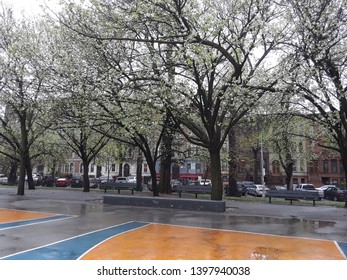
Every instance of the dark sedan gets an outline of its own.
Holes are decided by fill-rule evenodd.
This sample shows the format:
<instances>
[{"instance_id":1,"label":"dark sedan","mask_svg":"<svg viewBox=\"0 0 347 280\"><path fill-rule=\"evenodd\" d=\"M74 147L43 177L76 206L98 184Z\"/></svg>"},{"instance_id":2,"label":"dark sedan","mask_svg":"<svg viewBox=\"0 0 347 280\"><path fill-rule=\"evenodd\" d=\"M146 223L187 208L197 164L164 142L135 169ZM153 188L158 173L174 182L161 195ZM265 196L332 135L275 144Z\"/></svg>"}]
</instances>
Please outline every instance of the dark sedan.
<instances>
[{"instance_id":1,"label":"dark sedan","mask_svg":"<svg viewBox=\"0 0 347 280\"><path fill-rule=\"evenodd\" d=\"M243 184L238 182L237 183L238 192L240 196L245 196L246 194L247 188L248 187ZM227 185L225 186L224 187L224 192L227 196L228 195L229 189L228 190L229 186Z\"/></svg>"},{"instance_id":2,"label":"dark sedan","mask_svg":"<svg viewBox=\"0 0 347 280\"><path fill-rule=\"evenodd\" d=\"M57 178L53 176L45 175L47 176L43 176L42 179L42 186L53 187L55 184L55 180L56 182Z\"/></svg>"},{"instance_id":3,"label":"dark sedan","mask_svg":"<svg viewBox=\"0 0 347 280\"><path fill-rule=\"evenodd\" d=\"M328 187L324 192L324 198L329 199L327 200L340 201L345 201L345 200L347 196L347 190L343 190L335 186L330 186L332 187Z\"/></svg>"},{"instance_id":4,"label":"dark sedan","mask_svg":"<svg viewBox=\"0 0 347 280\"><path fill-rule=\"evenodd\" d=\"M70 184L72 188L82 188L83 186L83 181L81 177L72 177L71 181L70 179Z\"/></svg>"}]
</instances>

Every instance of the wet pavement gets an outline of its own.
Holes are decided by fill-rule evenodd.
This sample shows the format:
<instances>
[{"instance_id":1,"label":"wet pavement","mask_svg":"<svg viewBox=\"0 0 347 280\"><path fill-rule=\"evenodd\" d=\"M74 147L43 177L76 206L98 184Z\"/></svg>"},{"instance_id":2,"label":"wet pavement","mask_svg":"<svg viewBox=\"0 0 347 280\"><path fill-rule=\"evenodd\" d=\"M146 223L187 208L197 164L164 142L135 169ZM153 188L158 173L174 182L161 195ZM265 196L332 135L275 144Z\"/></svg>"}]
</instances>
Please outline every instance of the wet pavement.
<instances>
[{"instance_id":1,"label":"wet pavement","mask_svg":"<svg viewBox=\"0 0 347 280\"><path fill-rule=\"evenodd\" d=\"M108 205L103 203L104 192L97 189L85 194L81 190L47 189L26 190L24 197L16 196L16 189L8 188L0 188L0 258L5 259L175 259L302 259L326 260L337 259L346 259L347 251L347 209L317 205L292 205L288 203L246 202L226 200L227 210L222 213ZM135 193L136 196L150 195L150 193ZM120 195L110 193L106 195Z\"/></svg>"}]
</instances>

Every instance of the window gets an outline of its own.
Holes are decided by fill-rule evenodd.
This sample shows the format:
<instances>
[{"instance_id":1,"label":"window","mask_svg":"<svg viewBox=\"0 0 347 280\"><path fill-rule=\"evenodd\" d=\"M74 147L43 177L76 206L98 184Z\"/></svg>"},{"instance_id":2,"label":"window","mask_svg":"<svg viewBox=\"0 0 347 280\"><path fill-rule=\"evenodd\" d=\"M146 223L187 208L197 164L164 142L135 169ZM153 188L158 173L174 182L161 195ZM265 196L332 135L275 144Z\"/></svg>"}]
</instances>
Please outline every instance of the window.
<instances>
[{"instance_id":1,"label":"window","mask_svg":"<svg viewBox=\"0 0 347 280\"><path fill-rule=\"evenodd\" d=\"M127 177L130 175L130 165L126 163L125 165L124 163L124 176Z\"/></svg>"},{"instance_id":2,"label":"window","mask_svg":"<svg viewBox=\"0 0 347 280\"><path fill-rule=\"evenodd\" d=\"M324 160L323 163L323 171L324 173L328 173L329 171L329 165L328 160Z\"/></svg>"},{"instance_id":3,"label":"window","mask_svg":"<svg viewBox=\"0 0 347 280\"><path fill-rule=\"evenodd\" d=\"M295 159L293 159L293 164L292 169L293 167L293 172L296 172L297 170L297 163Z\"/></svg>"},{"instance_id":4,"label":"window","mask_svg":"<svg viewBox=\"0 0 347 280\"><path fill-rule=\"evenodd\" d=\"M114 171L112 172L116 171L116 166L117 165L113 164L111 166L111 171Z\"/></svg>"},{"instance_id":5,"label":"window","mask_svg":"<svg viewBox=\"0 0 347 280\"><path fill-rule=\"evenodd\" d=\"M196 163L196 171L197 173L201 173L202 172L201 169L201 164L200 163Z\"/></svg>"},{"instance_id":6,"label":"window","mask_svg":"<svg viewBox=\"0 0 347 280\"><path fill-rule=\"evenodd\" d=\"M69 170L70 173L74 173L74 163L70 163Z\"/></svg>"},{"instance_id":7,"label":"window","mask_svg":"<svg viewBox=\"0 0 347 280\"><path fill-rule=\"evenodd\" d=\"M299 165L300 172L303 172L304 170L304 160L302 159L300 159L300 167Z\"/></svg>"},{"instance_id":8,"label":"window","mask_svg":"<svg viewBox=\"0 0 347 280\"><path fill-rule=\"evenodd\" d=\"M272 163L272 172L273 174L277 174L280 173L280 164L278 160L274 160Z\"/></svg>"},{"instance_id":9,"label":"window","mask_svg":"<svg viewBox=\"0 0 347 280\"><path fill-rule=\"evenodd\" d=\"M337 160L336 159L332 159L331 162L331 172L333 173L337 173Z\"/></svg>"},{"instance_id":10,"label":"window","mask_svg":"<svg viewBox=\"0 0 347 280\"><path fill-rule=\"evenodd\" d=\"M149 164L145 163L143 165L143 170L144 172L148 172L148 165Z\"/></svg>"}]
</instances>

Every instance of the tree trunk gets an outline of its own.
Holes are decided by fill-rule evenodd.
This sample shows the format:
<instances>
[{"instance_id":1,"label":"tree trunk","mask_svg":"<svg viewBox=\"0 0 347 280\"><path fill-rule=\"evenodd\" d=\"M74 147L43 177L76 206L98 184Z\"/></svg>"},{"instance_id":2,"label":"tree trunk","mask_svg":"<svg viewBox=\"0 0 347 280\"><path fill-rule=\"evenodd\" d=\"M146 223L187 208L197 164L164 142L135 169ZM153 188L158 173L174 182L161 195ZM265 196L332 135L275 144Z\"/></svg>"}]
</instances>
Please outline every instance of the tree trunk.
<instances>
[{"instance_id":1,"label":"tree trunk","mask_svg":"<svg viewBox=\"0 0 347 280\"><path fill-rule=\"evenodd\" d=\"M173 153L172 148L174 136L174 124L170 115L167 112L167 116L163 133L161 148L161 152L162 156L161 155L160 178L160 182L159 191L162 193L171 193L171 188L170 184L171 176L171 168Z\"/></svg>"},{"instance_id":2,"label":"tree trunk","mask_svg":"<svg viewBox=\"0 0 347 280\"><path fill-rule=\"evenodd\" d=\"M90 184L88 172L89 170L89 161L83 161L83 192L89 192L90 190Z\"/></svg>"},{"instance_id":3,"label":"tree trunk","mask_svg":"<svg viewBox=\"0 0 347 280\"><path fill-rule=\"evenodd\" d=\"M286 182L287 190L293 190L293 172L291 167L291 171L287 169L285 170L286 176Z\"/></svg>"},{"instance_id":4,"label":"tree trunk","mask_svg":"<svg viewBox=\"0 0 347 280\"><path fill-rule=\"evenodd\" d=\"M172 160L171 159L171 155L167 155L163 157L162 158L162 159L160 167L160 179L159 192L162 193L171 193L170 183L171 175L171 164Z\"/></svg>"},{"instance_id":5,"label":"tree trunk","mask_svg":"<svg viewBox=\"0 0 347 280\"><path fill-rule=\"evenodd\" d=\"M294 165L292 157L290 153L287 153L286 156L286 162L285 167L286 179L287 189L289 190L293 190L293 165Z\"/></svg>"},{"instance_id":6,"label":"tree trunk","mask_svg":"<svg viewBox=\"0 0 347 280\"><path fill-rule=\"evenodd\" d=\"M211 199L214 200L222 200L223 196L223 192L221 174L221 166L220 151L217 149L213 149L213 147L211 147L209 151L210 155L211 174L212 190Z\"/></svg>"},{"instance_id":7,"label":"tree trunk","mask_svg":"<svg viewBox=\"0 0 347 280\"><path fill-rule=\"evenodd\" d=\"M14 161L11 161L10 171L9 173L8 180L8 184L11 185L15 185L17 181L17 175L18 165L18 161L16 160L12 160Z\"/></svg>"},{"instance_id":8,"label":"tree trunk","mask_svg":"<svg viewBox=\"0 0 347 280\"><path fill-rule=\"evenodd\" d=\"M162 144L162 153L160 169L160 181L159 192L164 193L171 193L170 183L171 175L172 152L172 144L173 138L171 134L169 129L166 128L163 135Z\"/></svg>"},{"instance_id":9,"label":"tree trunk","mask_svg":"<svg viewBox=\"0 0 347 280\"><path fill-rule=\"evenodd\" d=\"M25 191L24 192L25 186L25 161L23 153L20 153L19 171L19 179L18 184L17 195L24 195Z\"/></svg>"},{"instance_id":10,"label":"tree trunk","mask_svg":"<svg viewBox=\"0 0 347 280\"><path fill-rule=\"evenodd\" d=\"M31 160L29 154L29 152L26 152L25 155L25 161L26 171L28 183L28 189L32 190L35 189L35 184L33 180L32 173L32 169Z\"/></svg>"},{"instance_id":11,"label":"tree trunk","mask_svg":"<svg viewBox=\"0 0 347 280\"><path fill-rule=\"evenodd\" d=\"M26 118L22 117L20 121L20 128L21 132L20 139L20 147L19 151L20 163L20 170L18 187L17 194L20 195L24 195L25 181L25 176L28 165L27 166L28 154L27 150L28 148L28 141L26 127ZM31 176L31 185L32 183L32 174L28 174L28 177Z\"/></svg>"},{"instance_id":12,"label":"tree trunk","mask_svg":"<svg viewBox=\"0 0 347 280\"><path fill-rule=\"evenodd\" d=\"M155 163L152 161L149 162L147 159L148 168L149 166L151 176L152 184L152 188L153 196L159 196L159 194L157 180L156 176Z\"/></svg>"},{"instance_id":13,"label":"tree trunk","mask_svg":"<svg viewBox=\"0 0 347 280\"><path fill-rule=\"evenodd\" d=\"M230 196L240 196L239 191L237 185L236 175L237 163L236 147L235 130L231 129L228 135L229 149L229 158L228 162L229 166L229 175L228 184L227 195Z\"/></svg>"},{"instance_id":14,"label":"tree trunk","mask_svg":"<svg viewBox=\"0 0 347 280\"><path fill-rule=\"evenodd\" d=\"M345 179L346 187L347 189L347 151L345 151L346 149L344 147L346 146L343 146L343 150L340 148L343 152L340 153L341 155L342 164L344 169L345 175ZM345 197L345 201L344 208L347 208L347 194ZM342 145L339 146L342 147Z\"/></svg>"},{"instance_id":15,"label":"tree trunk","mask_svg":"<svg viewBox=\"0 0 347 280\"><path fill-rule=\"evenodd\" d=\"M136 177L136 190L138 191L142 191L142 166L143 160L141 152L139 152L138 155L137 160Z\"/></svg>"}]
</instances>

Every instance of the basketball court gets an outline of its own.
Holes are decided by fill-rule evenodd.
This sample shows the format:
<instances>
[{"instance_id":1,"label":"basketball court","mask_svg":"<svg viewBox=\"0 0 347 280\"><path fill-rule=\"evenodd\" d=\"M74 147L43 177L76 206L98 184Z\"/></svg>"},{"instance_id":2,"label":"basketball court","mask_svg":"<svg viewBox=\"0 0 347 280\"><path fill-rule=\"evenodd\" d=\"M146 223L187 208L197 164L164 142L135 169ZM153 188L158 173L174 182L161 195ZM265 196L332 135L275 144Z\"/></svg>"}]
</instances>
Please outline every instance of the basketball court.
<instances>
[{"instance_id":1,"label":"basketball court","mask_svg":"<svg viewBox=\"0 0 347 280\"><path fill-rule=\"evenodd\" d=\"M312 238L283 236L246 232L230 229L218 229L142 221L129 220L124 222L74 235L38 246L33 245L27 249L2 256L2 260L345 260L347 255L347 242ZM71 224L78 224L79 216L44 212L1 208L0 213L0 233L13 230L19 235L22 230L24 234L30 226L30 232L38 231L37 238L41 238L39 232L46 228L57 230L64 229L64 224L67 220Z\"/></svg>"}]
</instances>

